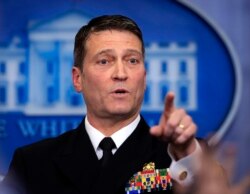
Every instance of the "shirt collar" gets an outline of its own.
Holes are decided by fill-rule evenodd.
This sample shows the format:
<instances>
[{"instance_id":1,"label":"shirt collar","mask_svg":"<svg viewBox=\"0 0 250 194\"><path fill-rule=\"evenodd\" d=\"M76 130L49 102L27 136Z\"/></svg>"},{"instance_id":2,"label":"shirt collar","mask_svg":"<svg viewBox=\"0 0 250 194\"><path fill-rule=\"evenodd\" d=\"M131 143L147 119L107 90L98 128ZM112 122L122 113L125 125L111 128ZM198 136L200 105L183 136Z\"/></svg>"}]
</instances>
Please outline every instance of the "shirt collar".
<instances>
[{"instance_id":1,"label":"shirt collar","mask_svg":"<svg viewBox=\"0 0 250 194\"><path fill-rule=\"evenodd\" d=\"M126 139L130 136L137 126L140 120L140 115L138 115L135 120L128 125L122 128L113 134L111 136L116 146L116 149L118 149ZM93 146L95 151L97 152L97 151L99 144L101 141L105 136L105 135L91 125L88 120L87 115L85 118L85 128Z\"/></svg>"}]
</instances>

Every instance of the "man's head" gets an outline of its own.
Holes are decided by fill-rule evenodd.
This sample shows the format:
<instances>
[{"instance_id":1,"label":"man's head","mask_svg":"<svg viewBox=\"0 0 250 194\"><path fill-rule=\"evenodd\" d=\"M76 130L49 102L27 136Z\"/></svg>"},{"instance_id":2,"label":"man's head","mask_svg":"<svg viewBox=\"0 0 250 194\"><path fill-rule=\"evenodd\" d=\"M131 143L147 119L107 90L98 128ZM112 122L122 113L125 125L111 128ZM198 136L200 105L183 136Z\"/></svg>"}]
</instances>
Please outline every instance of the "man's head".
<instances>
[{"instance_id":1,"label":"man's head","mask_svg":"<svg viewBox=\"0 0 250 194\"><path fill-rule=\"evenodd\" d=\"M92 33L108 30L128 31L132 33L138 37L141 42L143 56L145 52L145 51L143 39L141 30L135 22L129 18L125 16L119 15L106 15L98 17L91 19L88 24L81 27L75 37L74 54L74 66L78 67L78 68L82 69L83 62L86 54L86 42L89 37Z\"/></svg>"},{"instance_id":2,"label":"man's head","mask_svg":"<svg viewBox=\"0 0 250 194\"><path fill-rule=\"evenodd\" d=\"M135 118L139 113L143 98L146 85L146 73L144 65L144 49L141 32L136 24L125 16L102 16L95 19L91 20L89 24L81 29L76 36L75 59L75 64L72 71L73 82L75 89L83 94L87 108L88 119L93 123L95 119L97 124L100 119L111 120L111 121L119 119L122 121Z\"/></svg>"}]
</instances>

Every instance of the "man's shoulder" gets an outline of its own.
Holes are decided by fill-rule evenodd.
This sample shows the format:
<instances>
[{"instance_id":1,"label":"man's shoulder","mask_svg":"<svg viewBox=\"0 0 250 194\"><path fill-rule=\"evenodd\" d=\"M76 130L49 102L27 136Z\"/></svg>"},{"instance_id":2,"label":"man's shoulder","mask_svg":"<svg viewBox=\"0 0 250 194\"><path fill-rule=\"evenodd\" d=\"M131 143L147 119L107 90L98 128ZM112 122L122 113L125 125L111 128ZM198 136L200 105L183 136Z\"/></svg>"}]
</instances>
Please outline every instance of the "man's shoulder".
<instances>
[{"instance_id":1,"label":"man's shoulder","mask_svg":"<svg viewBox=\"0 0 250 194\"><path fill-rule=\"evenodd\" d=\"M67 144L75 139L77 135L77 129L72 129L56 137L44 139L37 142L33 143L17 148L16 152L21 152L22 154L29 155L37 155L37 156L45 154L53 154L56 152L58 152L64 148Z\"/></svg>"}]
</instances>

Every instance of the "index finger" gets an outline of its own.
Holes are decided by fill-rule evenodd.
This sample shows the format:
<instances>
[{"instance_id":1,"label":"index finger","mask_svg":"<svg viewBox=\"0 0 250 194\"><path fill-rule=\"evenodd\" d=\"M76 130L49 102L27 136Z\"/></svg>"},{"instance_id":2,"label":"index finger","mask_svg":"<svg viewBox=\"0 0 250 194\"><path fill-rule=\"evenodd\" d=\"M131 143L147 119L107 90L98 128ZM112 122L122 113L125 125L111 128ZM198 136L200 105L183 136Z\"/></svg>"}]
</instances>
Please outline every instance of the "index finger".
<instances>
[{"instance_id":1,"label":"index finger","mask_svg":"<svg viewBox=\"0 0 250 194\"><path fill-rule=\"evenodd\" d=\"M169 94L168 92L165 98L164 111L164 116L168 118L170 114L174 111L175 108L174 101L175 96L173 92L169 92Z\"/></svg>"}]
</instances>

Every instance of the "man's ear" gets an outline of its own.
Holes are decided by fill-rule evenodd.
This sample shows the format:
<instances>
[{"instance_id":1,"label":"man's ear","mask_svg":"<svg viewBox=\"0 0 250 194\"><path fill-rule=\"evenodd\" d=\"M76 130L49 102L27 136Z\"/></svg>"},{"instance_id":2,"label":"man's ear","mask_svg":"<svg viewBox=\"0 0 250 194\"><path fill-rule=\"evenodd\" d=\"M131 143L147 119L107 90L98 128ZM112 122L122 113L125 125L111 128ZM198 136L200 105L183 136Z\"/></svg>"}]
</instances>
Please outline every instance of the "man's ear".
<instances>
[{"instance_id":1,"label":"man's ear","mask_svg":"<svg viewBox=\"0 0 250 194\"><path fill-rule=\"evenodd\" d=\"M77 92L82 92L82 77L81 70L77 67L74 66L72 69L72 79L74 87Z\"/></svg>"}]
</instances>

